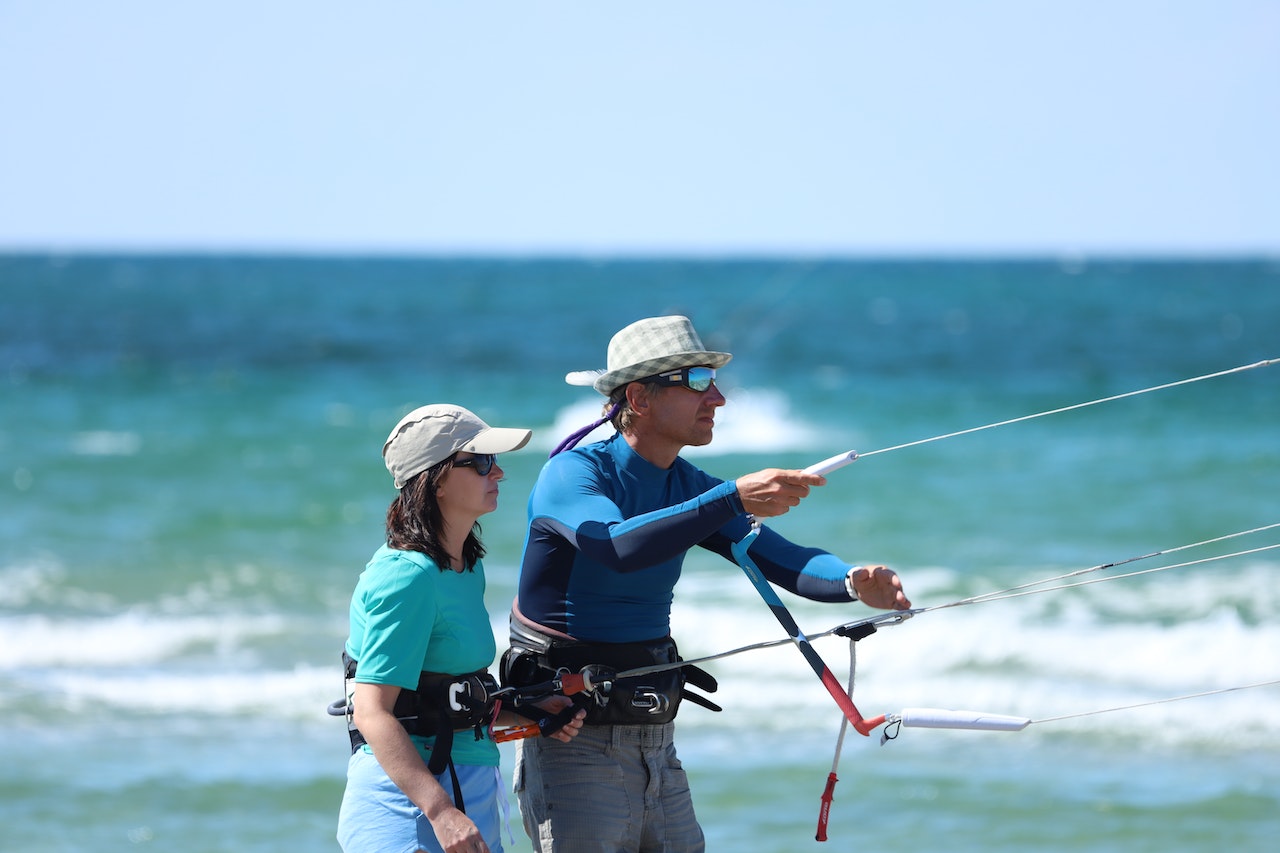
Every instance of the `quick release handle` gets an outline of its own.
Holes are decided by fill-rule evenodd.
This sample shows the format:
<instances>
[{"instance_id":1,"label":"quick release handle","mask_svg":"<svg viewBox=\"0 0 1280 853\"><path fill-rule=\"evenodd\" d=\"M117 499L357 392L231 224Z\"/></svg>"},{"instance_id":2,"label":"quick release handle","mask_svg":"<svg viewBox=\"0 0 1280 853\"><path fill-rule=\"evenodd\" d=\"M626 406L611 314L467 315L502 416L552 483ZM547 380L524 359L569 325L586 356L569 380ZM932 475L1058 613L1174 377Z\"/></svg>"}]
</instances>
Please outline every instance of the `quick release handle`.
<instances>
[{"instance_id":1,"label":"quick release handle","mask_svg":"<svg viewBox=\"0 0 1280 853\"><path fill-rule=\"evenodd\" d=\"M827 832L829 820L829 814L833 798L834 790L838 777L834 771L829 774L824 791L820 799L821 803L819 819L815 836L815 841L824 842L828 840Z\"/></svg>"}]
</instances>

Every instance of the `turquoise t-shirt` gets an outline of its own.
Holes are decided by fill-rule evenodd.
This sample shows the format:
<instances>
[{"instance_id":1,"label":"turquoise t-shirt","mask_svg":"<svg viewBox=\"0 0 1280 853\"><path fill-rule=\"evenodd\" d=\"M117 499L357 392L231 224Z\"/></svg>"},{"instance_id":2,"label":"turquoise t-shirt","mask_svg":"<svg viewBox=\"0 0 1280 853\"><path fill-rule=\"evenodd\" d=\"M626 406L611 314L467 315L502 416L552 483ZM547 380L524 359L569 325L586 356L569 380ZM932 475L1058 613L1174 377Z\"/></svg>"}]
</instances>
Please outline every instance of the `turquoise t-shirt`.
<instances>
[{"instance_id":1,"label":"turquoise t-shirt","mask_svg":"<svg viewBox=\"0 0 1280 853\"><path fill-rule=\"evenodd\" d=\"M376 552L357 581L350 608L350 631L346 646L347 653L358 662L356 681L416 689L422 672L464 674L489 668L496 655L496 641L484 602L485 580L481 562L470 572L441 571L425 554L383 547ZM455 731L452 752L456 765L499 766L499 749L487 736L477 742L472 731ZM425 761L429 759L434 738L412 737Z\"/></svg>"}]
</instances>

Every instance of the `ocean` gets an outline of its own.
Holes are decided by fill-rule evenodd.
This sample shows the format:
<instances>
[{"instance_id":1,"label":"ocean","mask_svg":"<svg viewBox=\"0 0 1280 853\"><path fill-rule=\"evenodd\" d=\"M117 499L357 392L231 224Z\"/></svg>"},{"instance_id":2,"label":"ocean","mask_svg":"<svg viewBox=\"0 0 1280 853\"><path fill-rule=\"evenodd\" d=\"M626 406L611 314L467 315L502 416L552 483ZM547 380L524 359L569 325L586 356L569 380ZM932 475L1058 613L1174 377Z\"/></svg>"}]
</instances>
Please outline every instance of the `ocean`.
<instances>
[{"instance_id":1,"label":"ocean","mask_svg":"<svg viewBox=\"0 0 1280 853\"><path fill-rule=\"evenodd\" d=\"M928 442L917 441L1280 358L1280 262L1265 260L488 259L210 256L0 256L0 705L7 727L0 796L5 851L337 851L333 838L348 750L344 725L324 710L341 692L340 656L351 588L381 538L392 486L378 452L399 415L425 402L458 402L495 424L534 428L531 448L505 457L500 510L483 519L489 604L501 646L520 557L525 499L549 447L599 412L594 392L563 383L565 372L602 367L610 334L635 318L685 312L711 347L735 353L719 380L728 398L711 445L688 456L725 479L765 467L803 467L850 448L868 453L771 526L797 541L898 569L920 614L857 643L855 701L866 716L916 707L967 709L1033 719L1017 733L897 728L895 738L845 736L826 844L813 840L821 794L833 761L842 716L795 648L779 645L710 662L723 713L683 707L677 738L711 850L763 853L860 847L918 851L1204 851L1268 849L1280 831L1280 686L1246 687L1280 679L1280 549L1276 527L1181 551L1182 546L1280 523L1280 363ZM687 659L786 637L739 569L701 551L688 558L672 620ZM1168 553L1060 582L1103 581L953 608L946 603L1156 552ZM809 635L871 614L865 607L810 603L782 594ZM813 645L842 681L849 674L849 642L823 635ZM510 851L529 851L512 801ZM503 774L509 781L514 747L503 744Z\"/></svg>"}]
</instances>

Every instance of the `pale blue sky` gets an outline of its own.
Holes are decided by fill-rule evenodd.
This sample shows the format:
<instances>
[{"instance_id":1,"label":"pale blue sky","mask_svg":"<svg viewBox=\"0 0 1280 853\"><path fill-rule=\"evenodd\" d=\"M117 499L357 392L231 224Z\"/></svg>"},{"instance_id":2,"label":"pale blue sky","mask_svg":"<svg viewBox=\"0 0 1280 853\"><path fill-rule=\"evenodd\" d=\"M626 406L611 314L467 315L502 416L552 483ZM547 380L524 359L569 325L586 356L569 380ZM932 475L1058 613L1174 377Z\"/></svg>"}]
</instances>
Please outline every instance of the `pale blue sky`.
<instances>
[{"instance_id":1,"label":"pale blue sky","mask_svg":"<svg viewBox=\"0 0 1280 853\"><path fill-rule=\"evenodd\" d=\"M1020 2L537 2L503 3L118 0L0 0L0 248L363 251L624 255L675 254L1280 253L1280 4L1271 0Z\"/></svg>"}]
</instances>

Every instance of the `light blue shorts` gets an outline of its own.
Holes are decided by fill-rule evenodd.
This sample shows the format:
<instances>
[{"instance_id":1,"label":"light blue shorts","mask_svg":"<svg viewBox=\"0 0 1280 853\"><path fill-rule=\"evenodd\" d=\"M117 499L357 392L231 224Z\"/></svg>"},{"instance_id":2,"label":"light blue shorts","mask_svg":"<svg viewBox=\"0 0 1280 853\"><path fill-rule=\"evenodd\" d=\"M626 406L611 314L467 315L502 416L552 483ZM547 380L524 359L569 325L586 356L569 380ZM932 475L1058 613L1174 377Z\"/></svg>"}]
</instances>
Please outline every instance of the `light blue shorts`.
<instances>
[{"instance_id":1,"label":"light blue shorts","mask_svg":"<svg viewBox=\"0 0 1280 853\"><path fill-rule=\"evenodd\" d=\"M519 741L514 783L526 832L538 853L619 853L699 853L705 849L704 835L696 819L688 781L673 744L674 725L586 725L568 744L544 737Z\"/></svg>"},{"instance_id":2,"label":"light blue shorts","mask_svg":"<svg viewBox=\"0 0 1280 853\"><path fill-rule=\"evenodd\" d=\"M337 837L344 853L413 853L419 849L435 853L444 853L427 818L390 779L372 755L359 748L350 758L346 786L339 816ZM502 853L500 802L507 804L499 771L496 767L463 765L455 767L461 786L466 814L476 824L492 853ZM436 778L451 797L454 785L447 770Z\"/></svg>"}]
</instances>

